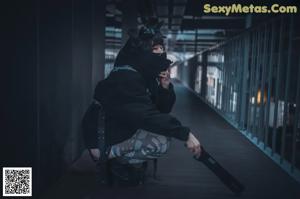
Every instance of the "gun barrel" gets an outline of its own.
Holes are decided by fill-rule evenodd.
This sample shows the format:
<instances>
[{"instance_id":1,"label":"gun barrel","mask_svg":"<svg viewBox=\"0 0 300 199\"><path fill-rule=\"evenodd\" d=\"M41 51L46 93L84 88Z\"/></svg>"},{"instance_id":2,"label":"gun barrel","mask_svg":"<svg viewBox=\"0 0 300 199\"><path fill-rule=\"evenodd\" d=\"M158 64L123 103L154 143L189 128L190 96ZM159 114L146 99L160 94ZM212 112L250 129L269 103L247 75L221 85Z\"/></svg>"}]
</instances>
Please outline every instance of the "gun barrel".
<instances>
[{"instance_id":1,"label":"gun barrel","mask_svg":"<svg viewBox=\"0 0 300 199\"><path fill-rule=\"evenodd\" d=\"M242 184L233 176L216 161L202 146L201 148L201 155L199 158L193 157L197 160L200 161L207 167L234 193L239 194L244 191L245 188L243 184Z\"/></svg>"}]
</instances>

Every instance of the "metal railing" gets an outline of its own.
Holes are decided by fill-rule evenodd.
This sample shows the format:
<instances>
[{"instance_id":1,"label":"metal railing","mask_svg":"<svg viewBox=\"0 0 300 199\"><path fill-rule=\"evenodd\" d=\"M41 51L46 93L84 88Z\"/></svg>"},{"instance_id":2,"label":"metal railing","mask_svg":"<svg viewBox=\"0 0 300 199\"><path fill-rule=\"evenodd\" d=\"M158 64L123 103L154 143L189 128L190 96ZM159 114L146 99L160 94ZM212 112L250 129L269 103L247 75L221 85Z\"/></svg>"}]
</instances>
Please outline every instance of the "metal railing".
<instances>
[{"instance_id":1,"label":"metal railing","mask_svg":"<svg viewBox=\"0 0 300 199\"><path fill-rule=\"evenodd\" d=\"M198 62L192 62L192 64L197 64L200 70L195 67L186 67L181 70L189 70L202 71L202 75L196 75L196 83L202 82L207 85L197 90L204 101L242 132L248 138L293 177L300 182L300 75L299 40L300 32L295 23L298 19L294 16L281 15L263 23L256 27L249 29L243 33L206 51L202 52L198 56L206 57L206 61Z\"/></svg>"}]
</instances>

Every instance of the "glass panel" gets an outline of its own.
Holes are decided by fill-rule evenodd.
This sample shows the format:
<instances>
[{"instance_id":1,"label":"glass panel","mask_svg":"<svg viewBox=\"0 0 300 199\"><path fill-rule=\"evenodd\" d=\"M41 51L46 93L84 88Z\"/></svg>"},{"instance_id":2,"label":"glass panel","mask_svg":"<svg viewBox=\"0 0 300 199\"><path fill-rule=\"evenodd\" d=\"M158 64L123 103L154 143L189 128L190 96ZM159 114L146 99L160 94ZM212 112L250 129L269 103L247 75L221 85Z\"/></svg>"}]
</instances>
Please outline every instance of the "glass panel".
<instances>
[{"instance_id":1,"label":"glass panel","mask_svg":"<svg viewBox=\"0 0 300 199\"><path fill-rule=\"evenodd\" d=\"M202 67L200 64L197 68L196 75L195 87L195 91L200 94L201 90L202 73Z\"/></svg>"},{"instance_id":2,"label":"glass panel","mask_svg":"<svg viewBox=\"0 0 300 199\"><path fill-rule=\"evenodd\" d=\"M107 77L113 68L116 57L121 47L122 31L120 28L115 27L108 23L105 29L105 60L104 73L104 77ZM110 21L109 19L107 23Z\"/></svg>"}]
</instances>

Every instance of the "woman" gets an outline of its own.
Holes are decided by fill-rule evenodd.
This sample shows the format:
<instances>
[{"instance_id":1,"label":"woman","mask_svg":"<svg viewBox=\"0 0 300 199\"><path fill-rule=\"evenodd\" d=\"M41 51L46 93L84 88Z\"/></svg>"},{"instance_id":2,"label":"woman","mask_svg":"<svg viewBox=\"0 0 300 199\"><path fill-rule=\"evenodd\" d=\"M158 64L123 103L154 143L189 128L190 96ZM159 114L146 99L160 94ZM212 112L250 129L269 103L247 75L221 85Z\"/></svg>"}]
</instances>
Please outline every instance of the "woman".
<instances>
[{"instance_id":1,"label":"woman","mask_svg":"<svg viewBox=\"0 0 300 199\"><path fill-rule=\"evenodd\" d=\"M137 35L131 35L124 47L120 50L115 63L115 67L108 77L108 78L98 83L95 92L94 98L101 103L105 113L105 140L108 147L107 155L111 163L111 169L120 176L127 179L136 173L133 168L140 168L139 165L149 159L157 158L166 153L172 137L186 142L187 147L195 156L201 156L200 143L190 131L188 127L182 125L179 120L169 114L175 102L175 94L170 80L169 69L171 61L167 59L164 49L163 40L162 36L157 28L149 27L142 27ZM134 180L139 181L139 177L134 176Z\"/></svg>"}]
</instances>

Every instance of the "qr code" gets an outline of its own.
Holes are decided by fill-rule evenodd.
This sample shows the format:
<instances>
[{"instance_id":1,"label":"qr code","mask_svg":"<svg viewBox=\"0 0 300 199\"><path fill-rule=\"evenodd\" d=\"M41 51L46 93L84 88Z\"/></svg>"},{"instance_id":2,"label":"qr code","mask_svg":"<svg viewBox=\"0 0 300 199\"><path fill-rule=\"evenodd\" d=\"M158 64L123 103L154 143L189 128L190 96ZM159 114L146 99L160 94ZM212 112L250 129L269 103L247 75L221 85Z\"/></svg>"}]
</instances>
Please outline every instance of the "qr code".
<instances>
[{"instance_id":1,"label":"qr code","mask_svg":"<svg viewBox=\"0 0 300 199\"><path fill-rule=\"evenodd\" d=\"M3 196L32 196L32 168L30 167L4 167L3 170Z\"/></svg>"}]
</instances>

